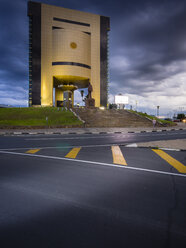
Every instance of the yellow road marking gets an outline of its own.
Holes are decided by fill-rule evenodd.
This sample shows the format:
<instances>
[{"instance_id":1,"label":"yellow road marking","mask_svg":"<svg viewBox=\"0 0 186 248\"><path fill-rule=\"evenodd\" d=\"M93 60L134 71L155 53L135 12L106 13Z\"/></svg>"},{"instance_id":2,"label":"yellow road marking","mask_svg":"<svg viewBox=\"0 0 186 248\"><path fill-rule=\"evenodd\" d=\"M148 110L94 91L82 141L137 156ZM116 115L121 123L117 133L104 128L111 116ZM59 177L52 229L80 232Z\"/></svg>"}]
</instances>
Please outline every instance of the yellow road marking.
<instances>
[{"instance_id":1,"label":"yellow road marking","mask_svg":"<svg viewBox=\"0 0 186 248\"><path fill-rule=\"evenodd\" d=\"M186 173L186 166L183 165L183 164L172 157L165 152L159 149L151 149L162 158L165 160L176 169L180 172L182 173Z\"/></svg>"},{"instance_id":2,"label":"yellow road marking","mask_svg":"<svg viewBox=\"0 0 186 248\"><path fill-rule=\"evenodd\" d=\"M78 148L74 148L64 157L69 158L76 158L76 157L79 152L81 148L82 147L76 147Z\"/></svg>"},{"instance_id":3,"label":"yellow road marking","mask_svg":"<svg viewBox=\"0 0 186 248\"><path fill-rule=\"evenodd\" d=\"M111 149L112 149L113 161L114 164L127 165L126 160L125 160L121 151L119 147L120 146L112 146Z\"/></svg>"},{"instance_id":4,"label":"yellow road marking","mask_svg":"<svg viewBox=\"0 0 186 248\"><path fill-rule=\"evenodd\" d=\"M33 154L39 151L41 149L32 149L25 152L28 153Z\"/></svg>"}]
</instances>

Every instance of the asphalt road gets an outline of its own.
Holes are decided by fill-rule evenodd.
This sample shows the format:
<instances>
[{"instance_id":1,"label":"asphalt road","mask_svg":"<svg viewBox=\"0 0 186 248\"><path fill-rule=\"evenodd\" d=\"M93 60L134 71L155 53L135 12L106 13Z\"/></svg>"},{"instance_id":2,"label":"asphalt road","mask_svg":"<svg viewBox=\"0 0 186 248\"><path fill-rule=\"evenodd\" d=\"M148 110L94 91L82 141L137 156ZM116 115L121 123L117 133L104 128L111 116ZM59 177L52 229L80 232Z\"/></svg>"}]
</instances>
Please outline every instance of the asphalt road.
<instances>
[{"instance_id":1,"label":"asphalt road","mask_svg":"<svg viewBox=\"0 0 186 248\"><path fill-rule=\"evenodd\" d=\"M72 146L82 146L99 145L122 144L127 144L135 142L142 142L149 141L179 139L186 138L186 130L180 130L178 131L155 132L149 133L132 133L120 134L122 133L114 134L80 134L72 135L74 134L66 135L28 135L6 136L0 136L0 149L23 148L41 147Z\"/></svg>"},{"instance_id":2,"label":"asphalt road","mask_svg":"<svg viewBox=\"0 0 186 248\"><path fill-rule=\"evenodd\" d=\"M59 248L78 247L94 248L113 247L156 247L160 248L169 247L186 247L186 176L185 172L186 158L186 152L168 151L159 154L154 150L146 148L129 148L122 146L129 143L180 138L186 138L186 131L182 130L158 133L121 134L79 135L64 135L4 136L0 137L0 247L44 247Z\"/></svg>"}]
</instances>

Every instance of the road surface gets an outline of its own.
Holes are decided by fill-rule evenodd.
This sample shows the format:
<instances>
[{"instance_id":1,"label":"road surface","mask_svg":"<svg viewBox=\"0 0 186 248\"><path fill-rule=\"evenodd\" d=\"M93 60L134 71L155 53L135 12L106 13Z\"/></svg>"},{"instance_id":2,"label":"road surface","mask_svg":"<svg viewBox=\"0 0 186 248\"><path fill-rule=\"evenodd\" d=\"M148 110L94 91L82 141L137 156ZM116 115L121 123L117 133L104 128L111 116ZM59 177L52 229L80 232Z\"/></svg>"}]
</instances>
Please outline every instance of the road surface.
<instances>
[{"instance_id":1,"label":"road surface","mask_svg":"<svg viewBox=\"0 0 186 248\"><path fill-rule=\"evenodd\" d=\"M186 246L186 151L164 151L156 149L142 148L133 148L125 147L126 144L147 141L186 138L185 130L158 133L101 134L97 135L90 134L82 135L40 135L4 136L0 137L0 241L1 247L61 247L84 247L88 248L119 247L177 247L181 248Z\"/></svg>"}]
</instances>

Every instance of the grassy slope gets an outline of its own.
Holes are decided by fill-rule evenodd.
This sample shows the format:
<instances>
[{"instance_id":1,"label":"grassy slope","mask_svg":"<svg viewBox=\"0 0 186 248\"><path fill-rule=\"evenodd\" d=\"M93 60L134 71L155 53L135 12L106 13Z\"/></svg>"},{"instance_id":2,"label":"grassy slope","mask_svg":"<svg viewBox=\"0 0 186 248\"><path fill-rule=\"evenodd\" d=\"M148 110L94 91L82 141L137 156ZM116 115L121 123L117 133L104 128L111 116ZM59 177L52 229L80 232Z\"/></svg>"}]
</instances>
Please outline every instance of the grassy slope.
<instances>
[{"instance_id":1,"label":"grassy slope","mask_svg":"<svg viewBox=\"0 0 186 248\"><path fill-rule=\"evenodd\" d=\"M135 111L131 110L129 110L130 112L135 113L142 116L146 117L152 120L153 118L157 120L157 122L161 123L165 125L174 126L176 125L174 122L165 120L162 120L154 116L149 115L145 113Z\"/></svg>"},{"instance_id":2,"label":"grassy slope","mask_svg":"<svg viewBox=\"0 0 186 248\"><path fill-rule=\"evenodd\" d=\"M48 126L57 126L80 125L83 123L78 120L78 118L74 116L72 112L63 110L64 111L59 110L59 112L57 108L51 107L39 108L35 108L29 107L31 108L0 108L0 127L3 126L47 126L46 117L48 117Z\"/></svg>"}]
</instances>

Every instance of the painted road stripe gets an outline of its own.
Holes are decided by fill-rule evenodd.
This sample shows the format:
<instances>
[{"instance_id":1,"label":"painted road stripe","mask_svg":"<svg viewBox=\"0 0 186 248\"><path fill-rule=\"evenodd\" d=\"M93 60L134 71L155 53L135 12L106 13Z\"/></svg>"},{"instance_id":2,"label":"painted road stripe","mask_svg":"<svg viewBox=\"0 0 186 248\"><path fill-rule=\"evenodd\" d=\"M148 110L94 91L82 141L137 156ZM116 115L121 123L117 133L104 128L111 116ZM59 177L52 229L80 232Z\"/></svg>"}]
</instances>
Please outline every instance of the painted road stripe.
<instances>
[{"instance_id":1,"label":"painted road stripe","mask_svg":"<svg viewBox=\"0 0 186 248\"><path fill-rule=\"evenodd\" d=\"M114 164L127 165L126 160L124 158L119 146L112 146L111 149L112 149L113 161Z\"/></svg>"},{"instance_id":2,"label":"painted road stripe","mask_svg":"<svg viewBox=\"0 0 186 248\"><path fill-rule=\"evenodd\" d=\"M39 149L32 149L25 152L27 153L34 154L38 152L39 151L41 150Z\"/></svg>"},{"instance_id":3,"label":"painted road stripe","mask_svg":"<svg viewBox=\"0 0 186 248\"><path fill-rule=\"evenodd\" d=\"M31 154L14 152L6 151L1 151L0 149L0 153L3 154L9 154L21 156L34 157L48 159L54 160L69 161L77 163L83 163L87 165L90 164L105 166L108 166L114 168L118 168L130 170L146 172L163 175L174 176L182 177L186 178L186 175L184 174L160 171L156 170L147 169L135 167L126 166L113 164L99 162L83 160L67 158L63 157L48 156L44 155Z\"/></svg>"},{"instance_id":4,"label":"painted road stripe","mask_svg":"<svg viewBox=\"0 0 186 248\"><path fill-rule=\"evenodd\" d=\"M36 140L40 140L38 141L43 140L69 140L73 139L71 140L78 139L97 139L95 138L104 139L106 137L115 137L115 135L103 135L101 136L85 136L81 137L83 136L78 137L80 136L76 137L55 137L39 138L27 138L24 140L30 140L28 141Z\"/></svg>"},{"instance_id":5,"label":"painted road stripe","mask_svg":"<svg viewBox=\"0 0 186 248\"><path fill-rule=\"evenodd\" d=\"M82 147L77 147L75 148L74 148L64 157L69 158L76 158L76 157L78 154L81 148Z\"/></svg>"},{"instance_id":6,"label":"painted road stripe","mask_svg":"<svg viewBox=\"0 0 186 248\"><path fill-rule=\"evenodd\" d=\"M177 170L182 173L186 173L186 166L185 166L181 163L169 155L165 152L159 149L152 149L152 151L153 151L166 161L171 165Z\"/></svg>"}]
</instances>

